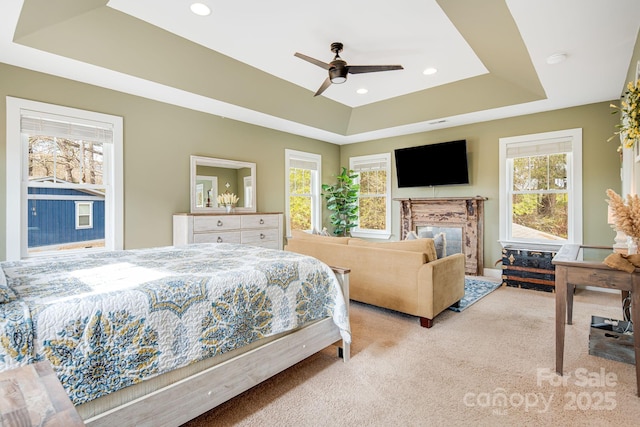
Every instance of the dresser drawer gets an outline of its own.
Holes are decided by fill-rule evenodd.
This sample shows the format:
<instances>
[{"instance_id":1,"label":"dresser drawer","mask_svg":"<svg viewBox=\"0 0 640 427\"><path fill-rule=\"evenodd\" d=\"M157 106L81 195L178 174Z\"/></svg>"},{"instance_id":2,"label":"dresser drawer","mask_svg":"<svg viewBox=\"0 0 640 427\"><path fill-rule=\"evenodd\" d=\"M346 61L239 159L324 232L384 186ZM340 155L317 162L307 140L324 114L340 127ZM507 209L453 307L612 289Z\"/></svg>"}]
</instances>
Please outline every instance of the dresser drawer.
<instances>
[{"instance_id":1,"label":"dresser drawer","mask_svg":"<svg viewBox=\"0 0 640 427\"><path fill-rule=\"evenodd\" d=\"M200 233L194 233L193 240L194 243L232 243L241 244L241 231L230 231L228 232L222 232Z\"/></svg>"},{"instance_id":2,"label":"dresser drawer","mask_svg":"<svg viewBox=\"0 0 640 427\"><path fill-rule=\"evenodd\" d=\"M277 247L278 241L278 229L267 229L263 230L250 230L242 231L241 243L244 244L263 246L264 243L269 242L275 242Z\"/></svg>"},{"instance_id":3,"label":"dresser drawer","mask_svg":"<svg viewBox=\"0 0 640 427\"><path fill-rule=\"evenodd\" d=\"M247 215L241 217L241 223L243 229L252 228L279 228L279 215Z\"/></svg>"},{"instance_id":4,"label":"dresser drawer","mask_svg":"<svg viewBox=\"0 0 640 427\"><path fill-rule=\"evenodd\" d=\"M239 229L241 225L241 219L239 216L227 215L218 215L214 216L195 216L194 218L193 229L194 233L209 231L221 231Z\"/></svg>"}]
</instances>

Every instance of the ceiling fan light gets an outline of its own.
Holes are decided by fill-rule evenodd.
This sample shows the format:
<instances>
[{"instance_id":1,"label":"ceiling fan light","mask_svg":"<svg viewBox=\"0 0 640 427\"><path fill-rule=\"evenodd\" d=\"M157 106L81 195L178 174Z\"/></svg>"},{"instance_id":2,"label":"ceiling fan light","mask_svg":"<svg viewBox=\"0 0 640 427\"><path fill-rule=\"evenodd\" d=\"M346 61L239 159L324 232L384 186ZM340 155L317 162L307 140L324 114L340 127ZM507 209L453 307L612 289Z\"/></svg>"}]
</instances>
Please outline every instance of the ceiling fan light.
<instances>
[{"instance_id":1,"label":"ceiling fan light","mask_svg":"<svg viewBox=\"0 0 640 427\"><path fill-rule=\"evenodd\" d=\"M206 5L202 3L194 3L190 5L190 7L191 11L195 14L201 16L207 16L211 13L211 9Z\"/></svg>"},{"instance_id":2,"label":"ceiling fan light","mask_svg":"<svg viewBox=\"0 0 640 427\"><path fill-rule=\"evenodd\" d=\"M333 84L339 84L343 83L347 80L348 68L344 66L344 61L334 61L332 63L333 67L329 69L329 78Z\"/></svg>"}]
</instances>

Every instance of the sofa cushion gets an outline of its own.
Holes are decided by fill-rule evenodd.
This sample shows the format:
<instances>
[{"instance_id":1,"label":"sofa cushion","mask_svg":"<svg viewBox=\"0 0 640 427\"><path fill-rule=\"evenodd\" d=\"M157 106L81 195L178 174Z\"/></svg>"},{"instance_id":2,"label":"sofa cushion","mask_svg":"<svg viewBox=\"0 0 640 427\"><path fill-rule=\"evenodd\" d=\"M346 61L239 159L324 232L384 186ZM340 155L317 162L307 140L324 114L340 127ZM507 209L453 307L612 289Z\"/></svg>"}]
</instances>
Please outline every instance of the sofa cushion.
<instances>
[{"instance_id":1,"label":"sofa cushion","mask_svg":"<svg viewBox=\"0 0 640 427\"><path fill-rule=\"evenodd\" d=\"M301 230L291 230L292 238L297 239L315 241L325 243L342 244L346 244L351 239L348 237L338 237L324 236L315 234L311 234Z\"/></svg>"},{"instance_id":2,"label":"sofa cushion","mask_svg":"<svg viewBox=\"0 0 640 427\"><path fill-rule=\"evenodd\" d=\"M399 250L418 252L425 253L428 262L437 259L436 252L433 239L422 239L387 242L372 242L357 238L353 238L348 241L348 245L372 247L377 247L382 249Z\"/></svg>"},{"instance_id":3,"label":"sofa cushion","mask_svg":"<svg viewBox=\"0 0 640 427\"><path fill-rule=\"evenodd\" d=\"M424 230L419 233L418 238L433 238L436 252L438 259L445 257L447 255L446 250L446 236L444 232L439 233L434 236L433 232L430 230Z\"/></svg>"}]
</instances>

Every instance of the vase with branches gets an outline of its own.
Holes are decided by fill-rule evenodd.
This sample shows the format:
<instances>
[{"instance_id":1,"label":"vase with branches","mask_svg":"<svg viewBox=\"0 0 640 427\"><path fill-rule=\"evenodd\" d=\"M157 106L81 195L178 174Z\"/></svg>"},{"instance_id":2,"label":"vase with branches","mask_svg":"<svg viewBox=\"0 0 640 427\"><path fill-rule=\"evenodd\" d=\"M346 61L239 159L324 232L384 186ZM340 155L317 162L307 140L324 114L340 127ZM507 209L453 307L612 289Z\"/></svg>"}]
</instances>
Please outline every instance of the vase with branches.
<instances>
[{"instance_id":1,"label":"vase with branches","mask_svg":"<svg viewBox=\"0 0 640 427\"><path fill-rule=\"evenodd\" d=\"M640 241L640 198L636 195L627 195L626 199L616 193L615 191L608 189L606 192L609 198L608 203L611 209L614 222L617 230L623 231L630 240L630 246L637 246Z\"/></svg>"},{"instance_id":2,"label":"vase with branches","mask_svg":"<svg viewBox=\"0 0 640 427\"><path fill-rule=\"evenodd\" d=\"M343 166L341 173L336 177L337 183L332 185L326 184L322 184L322 194L327 203L327 209L333 212L330 217L333 228L333 234L337 236L350 236L351 229L357 226L358 214L358 199L359 185L354 182L358 175Z\"/></svg>"}]
</instances>

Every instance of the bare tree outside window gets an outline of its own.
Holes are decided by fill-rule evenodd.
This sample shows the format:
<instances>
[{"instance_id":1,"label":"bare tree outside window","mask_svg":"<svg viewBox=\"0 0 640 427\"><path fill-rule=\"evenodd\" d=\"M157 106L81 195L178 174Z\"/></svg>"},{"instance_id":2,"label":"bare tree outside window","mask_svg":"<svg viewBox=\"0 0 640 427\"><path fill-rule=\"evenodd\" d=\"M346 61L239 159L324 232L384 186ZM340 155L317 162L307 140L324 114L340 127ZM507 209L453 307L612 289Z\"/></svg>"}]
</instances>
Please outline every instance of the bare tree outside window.
<instances>
[{"instance_id":1,"label":"bare tree outside window","mask_svg":"<svg viewBox=\"0 0 640 427\"><path fill-rule=\"evenodd\" d=\"M28 180L51 178L52 182L62 181L67 183L82 184L103 184L103 145L98 143L45 136L35 135L29 137L29 161Z\"/></svg>"}]
</instances>

